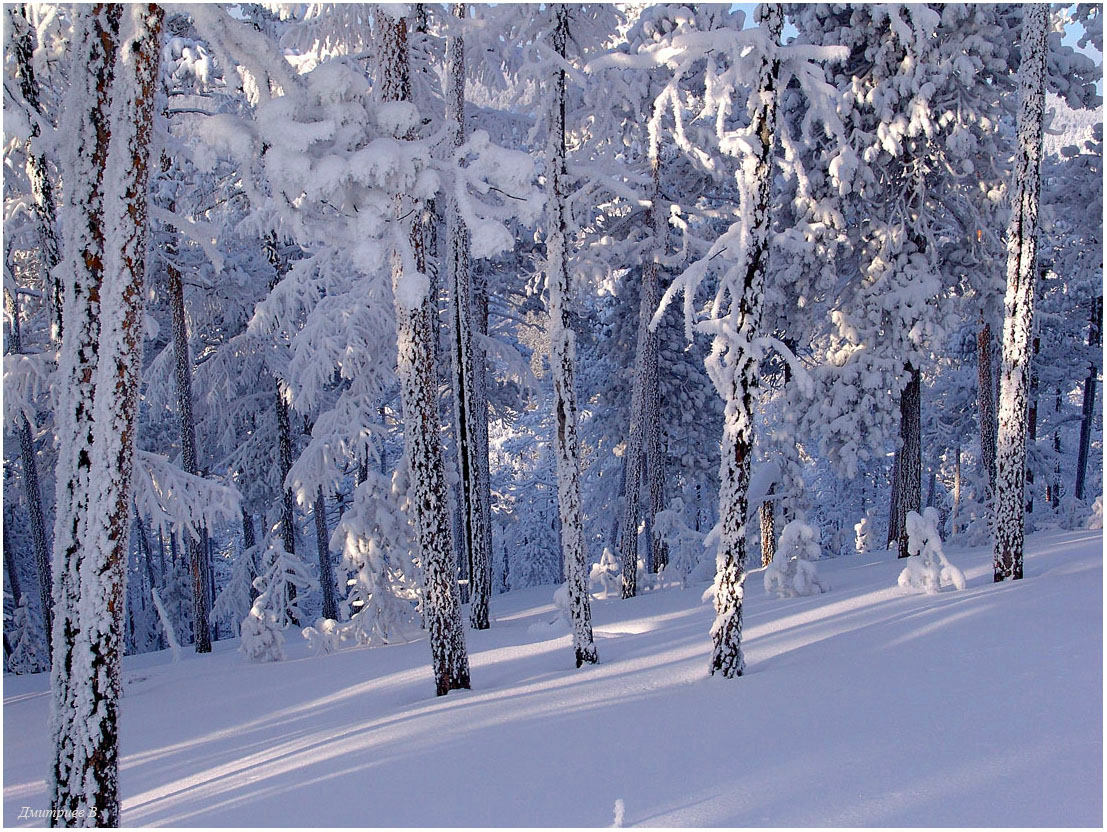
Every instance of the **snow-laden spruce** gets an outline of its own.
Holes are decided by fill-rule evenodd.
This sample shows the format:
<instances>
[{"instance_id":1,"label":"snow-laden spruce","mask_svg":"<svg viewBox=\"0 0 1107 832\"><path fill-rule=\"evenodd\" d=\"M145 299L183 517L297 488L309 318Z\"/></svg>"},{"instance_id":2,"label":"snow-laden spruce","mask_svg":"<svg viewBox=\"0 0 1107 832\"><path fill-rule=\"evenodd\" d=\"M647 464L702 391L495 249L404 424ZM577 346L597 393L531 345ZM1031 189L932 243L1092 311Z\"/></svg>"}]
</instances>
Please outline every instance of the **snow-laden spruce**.
<instances>
[{"instance_id":1,"label":"snow-laden spruce","mask_svg":"<svg viewBox=\"0 0 1107 832\"><path fill-rule=\"evenodd\" d=\"M812 595L826 592L829 588L818 576L815 563L821 556L817 529L800 520L793 520L783 528L772 562L765 568L763 580L766 593L774 593L781 598Z\"/></svg>"},{"instance_id":2,"label":"snow-laden spruce","mask_svg":"<svg viewBox=\"0 0 1107 832\"><path fill-rule=\"evenodd\" d=\"M964 589L966 585L965 577L961 570L951 563L944 553L938 528L940 520L937 510L928 506L922 516L915 512L908 512L906 519L908 542L910 557L898 578L898 585L906 590L921 591L929 594L938 593L943 585L951 585L958 590Z\"/></svg>"}]
</instances>

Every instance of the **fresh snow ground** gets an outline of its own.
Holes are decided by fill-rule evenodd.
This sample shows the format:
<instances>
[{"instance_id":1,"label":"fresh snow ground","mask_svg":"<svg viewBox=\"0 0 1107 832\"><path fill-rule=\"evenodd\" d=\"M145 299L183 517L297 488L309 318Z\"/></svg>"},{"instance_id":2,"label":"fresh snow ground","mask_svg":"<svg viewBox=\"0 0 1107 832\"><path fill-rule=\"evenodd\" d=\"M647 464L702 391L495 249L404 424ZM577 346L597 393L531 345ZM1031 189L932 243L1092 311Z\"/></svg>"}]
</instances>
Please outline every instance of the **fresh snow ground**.
<instances>
[{"instance_id":1,"label":"fresh snow ground","mask_svg":"<svg viewBox=\"0 0 1107 832\"><path fill-rule=\"evenodd\" d=\"M575 670L567 631L540 626L555 616L550 586L493 597L493 629L467 632L474 690L435 698L426 641L312 657L300 635L289 632L286 662L262 665L245 663L232 641L217 642L214 653L171 664L168 651L125 659L121 783L124 825L255 826L608 826L619 812L626 826L1102 826L1102 535L1097 532L1048 532L1029 537L1025 581L992 584L989 550L948 548L949 558L966 573L967 590L908 595L895 584L903 563L887 552L820 561L828 594L782 600L765 595L759 569L746 580L746 676L733 680L707 677L712 608L699 600L705 586L655 592L630 600L592 601L600 665ZM22 807L46 809L48 674L4 678L4 826L45 824L17 818Z\"/></svg>"}]
</instances>

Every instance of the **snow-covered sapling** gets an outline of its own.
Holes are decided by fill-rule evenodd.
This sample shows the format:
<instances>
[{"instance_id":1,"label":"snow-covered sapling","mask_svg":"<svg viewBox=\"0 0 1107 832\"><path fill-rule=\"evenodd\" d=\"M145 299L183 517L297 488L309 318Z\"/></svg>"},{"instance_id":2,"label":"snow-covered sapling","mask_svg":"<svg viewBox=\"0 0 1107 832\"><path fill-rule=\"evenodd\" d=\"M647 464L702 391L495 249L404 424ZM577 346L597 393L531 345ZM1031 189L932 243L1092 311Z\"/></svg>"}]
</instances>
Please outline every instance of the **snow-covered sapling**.
<instances>
[{"instance_id":1,"label":"snow-covered sapling","mask_svg":"<svg viewBox=\"0 0 1107 832\"><path fill-rule=\"evenodd\" d=\"M939 592L943 583L950 584L959 590L966 587L965 577L961 570L949 562L944 554L938 530L940 519L936 509L928 506L921 517L917 512L909 512L906 517L909 553L912 557L899 575L898 583L903 589L935 593Z\"/></svg>"},{"instance_id":2,"label":"snow-covered sapling","mask_svg":"<svg viewBox=\"0 0 1107 832\"><path fill-rule=\"evenodd\" d=\"M621 584L621 566L618 560L609 547L604 547L600 562L592 564L589 577L590 586L593 592L603 593L597 597L607 599L611 594L619 591Z\"/></svg>"},{"instance_id":3,"label":"snow-covered sapling","mask_svg":"<svg viewBox=\"0 0 1107 832\"><path fill-rule=\"evenodd\" d=\"M775 592L781 598L813 595L828 591L829 586L819 579L814 562L821 556L817 530L800 520L792 520L782 531L777 549L772 562L764 571L764 586L767 593Z\"/></svg>"}]
</instances>

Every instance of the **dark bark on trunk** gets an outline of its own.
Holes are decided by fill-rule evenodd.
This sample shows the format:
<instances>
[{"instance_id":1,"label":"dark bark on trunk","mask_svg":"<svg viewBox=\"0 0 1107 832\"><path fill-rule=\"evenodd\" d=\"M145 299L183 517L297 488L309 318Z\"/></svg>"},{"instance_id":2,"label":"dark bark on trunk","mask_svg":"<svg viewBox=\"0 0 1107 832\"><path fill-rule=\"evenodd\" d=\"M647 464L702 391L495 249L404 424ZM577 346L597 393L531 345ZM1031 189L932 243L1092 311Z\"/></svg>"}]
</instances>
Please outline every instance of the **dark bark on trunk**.
<instances>
[{"instance_id":1,"label":"dark bark on trunk","mask_svg":"<svg viewBox=\"0 0 1107 832\"><path fill-rule=\"evenodd\" d=\"M760 504L759 512L761 536L762 566L767 566L773 562L776 551L774 505L770 500L765 500Z\"/></svg>"},{"instance_id":2,"label":"dark bark on trunk","mask_svg":"<svg viewBox=\"0 0 1107 832\"><path fill-rule=\"evenodd\" d=\"M909 364L905 369L909 376L909 381L903 392L900 403L901 419L900 491L897 512L899 551L898 558L909 557L907 528L905 519L908 512L921 512L921 372Z\"/></svg>"},{"instance_id":3,"label":"dark bark on trunk","mask_svg":"<svg viewBox=\"0 0 1107 832\"><path fill-rule=\"evenodd\" d=\"M53 584L50 545L46 529L33 430L25 414L20 414L19 438L24 490L30 522L37 578L39 582L39 597L40 611L48 648L51 644L53 617ZM9 332L9 349L16 354L22 353L20 314L17 296L5 289L4 298L12 323Z\"/></svg>"},{"instance_id":4,"label":"dark bark on trunk","mask_svg":"<svg viewBox=\"0 0 1107 832\"><path fill-rule=\"evenodd\" d=\"M258 572L255 554L249 551L256 545L255 531L252 517L244 506L241 509L241 515L243 531L243 556L251 558L251 579L256 578ZM251 580L250 591L250 597L251 605L257 598L259 593Z\"/></svg>"},{"instance_id":5,"label":"dark bark on trunk","mask_svg":"<svg viewBox=\"0 0 1107 832\"><path fill-rule=\"evenodd\" d=\"M977 345L978 373L978 419L980 434L981 458L987 478L989 495L994 494L996 470L996 411L995 388L992 354L992 338L990 324L983 323L978 333Z\"/></svg>"},{"instance_id":6,"label":"dark bark on trunk","mask_svg":"<svg viewBox=\"0 0 1107 832\"><path fill-rule=\"evenodd\" d=\"M423 558L425 609L437 695L470 687L469 663L461 621L458 588L454 575L447 492L438 426L437 385L434 351L436 308L429 292L413 306L406 305L399 290L401 281L415 278L405 272L402 252L395 251L391 263L398 336L398 364L404 420L405 451L411 478L411 497L415 507L417 537ZM411 101L406 19L392 18L388 12L378 15L379 92L384 101ZM407 233L416 269L426 275L426 250L422 226L417 220L410 222ZM418 203L412 205L410 198L398 195L396 200L397 222L420 208Z\"/></svg>"},{"instance_id":7,"label":"dark bark on trunk","mask_svg":"<svg viewBox=\"0 0 1107 832\"><path fill-rule=\"evenodd\" d=\"M194 418L192 407L191 376L191 359L188 340L182 276L175 262L177 252L176 231L171 225L165 228L166 238L164 247L168 292L171 307L175 365L175 375L182 462L182 468L187 474L198 475L198 466ZM197 653L211 653L211 638L208 619L209 578L206 554L201 541L186 534L185 542L188 553L193 595L193 620L194 646ZM163 155L162 172L169 170L169 159ZM176 206L171 201L168 207L171 212Z\"/></svg>"},{"instance_id":8,"label":"dark bark on trunk","mask_svg":"<svg viewBox=\"0 0 1107 832\"><path fill-rule=\"evenodd\" d=\"M1074 492L1076 499L1085 500L1086 474L1095 410L1095 402L1098 373L1098 365L1094 361L1089 367L1089 373L1084 383L1082 411L1076 477ZM1093 302L1088 339L1089 346L1097 347L1101 344L1103 313L1103 299L1100 295Z\"/></svg>"},{"instance_id":9,"label":"dark bark on trunk","mask_svg":"<svg viewBox=\"0 0 1107 832\"><path fill-rule=\"evenodd\" d=\"M587 560L581 523L580 465L577 404L574 384L575 368L575 338L570 319L572 289L569 268L566 209L568 190L565 135L566 99L566 72L559 68L552 78L552 102L548 141L547 202L547 282L550 298L550 360L554 386L559 517L561 521L561 551L567 583L576 667L598 661L592 632ZM555 24L550 46L565 61L568 36L569 9L564 3L553 6Z\"/></svg>"},{"instance_id":10,"label":"dark bark on trunk","mask_svg":"<svg viewBox=\"0 0 1107 832\"><path fill-rule=\"evenodd\" d=\"M994 581L1023 578L1028 375L1034 319L1038 223L1045 100L1046 59L1050 12L1049 5L1026 4L1022 25L1022 62L1019 79L1018 141L1011 197L1011 217L1007 237L1008 254L1000 402L997 441L996 497L994 503Z\"/></svg>"},{"instance_id":11,"label":"dark bark on trunk","mask_svg":"<svg viewBox=\"0 0 1107 832\"><path fill-rule=\"evenodd\" d=\"M286 552L292 555L296 554L294 517L295 503L293 491L286 487L286 481L292 466L292 442L288 402L285 401L280 382L275 381L275 401L278 430L278 442L282 496L281 513L281 526L282 544ZM287 582L287 598L290 608L296 597L296 586L291 582ZM294 626L299 627L298 617L293 614L290 618Z\"/></svg>"},{"instance_id":12,"label":"dark bark on trunk","mask_svg":"<svg viewBox=\"0 0 1107 832\"><path fill-rule=\"evenodd\" d=\"M324 618L338 620L338 614L335 593L335 577L329 547L329 535L326 519L326 507L325 498L321 487L319 487L313 509L317 538L320 575L320 583L322 594L322 613Z\"/></svg>"},{"instance_id":13,"label":"dark bark on trunk","mask_svg":"<svg viewBox=\"0 0 1107 832\"><path fill-rule=\"evenodd\" d=\"M1031 447L1037 442L1038 407L1039 395L1039 373L1037 357L1040 349L1040 337L1036 335L1033 339L1032 353L1030 364L1030 377L1028 397L1027 436L1027 446ZM1026 472L1026 514L1033 514L1035 473L1028 461Z\"/></svg>"}]
</instances>

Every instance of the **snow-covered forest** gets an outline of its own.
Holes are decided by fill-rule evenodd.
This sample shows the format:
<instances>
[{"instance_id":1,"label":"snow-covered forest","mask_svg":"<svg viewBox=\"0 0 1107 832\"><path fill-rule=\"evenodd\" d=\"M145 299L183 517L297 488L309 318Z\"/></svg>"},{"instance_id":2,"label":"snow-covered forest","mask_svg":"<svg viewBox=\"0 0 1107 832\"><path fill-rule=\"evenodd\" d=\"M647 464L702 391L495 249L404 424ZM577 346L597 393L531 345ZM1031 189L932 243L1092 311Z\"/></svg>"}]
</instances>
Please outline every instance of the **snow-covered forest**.
<instances>
[{"instance_id":1,"label":"snow-covered forest","mask_svg":"<svg viewBox=\"0 0 1107 832\"><path fill-rule=\"evenodd\" d=\"M1103 213L1102 6L1098 4L95 4L4 4L4 824L603 825L1061 825L1102 823L1101 633ZM392 794L376 816L352 773L379 750L398 759L371 763ZM765 798L750 773L721 804L732 756L774 783ZM868 786L816 770L831 742ZM1029 721L1030 735L991 734L977 710ZM834 710L845 699L873 708L881 690L899 718ZM993 792L999 787L1040 801L1014 815ZM457 790L470 750L483 756L479 781ZM558 772L530 795L524 773L543 762ZM623 769L659 766L670 791ZM889 790L896 770L916 786L909 799ZM842 790L860 794L852 808L818 798ZM429 774L443 784L440 800L412 783ZM932 726L962 739L934 751ZM881 741L904 752L870 761Z\"/></svg>"}]
</instances>

